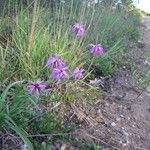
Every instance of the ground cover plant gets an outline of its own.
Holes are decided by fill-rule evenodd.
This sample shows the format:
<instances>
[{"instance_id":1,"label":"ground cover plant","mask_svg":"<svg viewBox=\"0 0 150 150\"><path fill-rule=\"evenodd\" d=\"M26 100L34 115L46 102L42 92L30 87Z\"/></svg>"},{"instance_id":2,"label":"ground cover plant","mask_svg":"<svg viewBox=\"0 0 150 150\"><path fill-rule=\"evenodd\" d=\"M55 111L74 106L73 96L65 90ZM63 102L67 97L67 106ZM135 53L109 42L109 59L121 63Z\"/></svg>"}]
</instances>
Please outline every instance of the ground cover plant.
<instances>
[{"instance_id":1,"label":"ground cover plant","mask_svg":"<svg viewBox=\"0 0 150 150\"><path fill-rule=\"evenodd\" d=\"M133 40L135 42L138 38L138 31L135 27L139 20L139 16L133 14L134 9L130 7L130 4L126 5L122 3L120 7L114 4L106 5L102 2L96 3L78 0L51 2L49 4L37 0L24 3L10 2L1 15L0 22L1 29L0 32L0 78L0 90L1 94L0 101L0 112L1 120L0 124L2 133L9 129L12 134L18 135L29 149L42 149L40 144L46 141L50 143L50 140L55 139L58 132L62 134L78 127L74 122L66 123L63 119L64 114L69 110L72 102L79 102L87 94L96 89L88 83L88 79L92 76L101 75L105 76L111 74L118 66L122 60L122 55L125 49L126 42ZM48 135L40 140L35 138L37 134ZM95 149L99 146L94 145ZM55 110L58 106L61 108ZM48 149L46 145L44 149Z\"/></svg>"}]
</instances>

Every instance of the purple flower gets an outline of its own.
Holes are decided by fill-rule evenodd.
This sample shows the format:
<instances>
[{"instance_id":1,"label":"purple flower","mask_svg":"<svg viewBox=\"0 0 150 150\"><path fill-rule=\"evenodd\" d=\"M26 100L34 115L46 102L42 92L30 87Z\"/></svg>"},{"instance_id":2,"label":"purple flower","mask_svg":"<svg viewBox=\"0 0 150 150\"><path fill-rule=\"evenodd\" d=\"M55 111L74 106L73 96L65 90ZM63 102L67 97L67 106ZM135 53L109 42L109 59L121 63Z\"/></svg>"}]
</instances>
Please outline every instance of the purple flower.
<instances>
[{"instance_id":1,"label":"purple flower","mask_svg":"<svg viewBox=\"0 0 150 150\"><path fill-rule=\"evenodd\" d=\"M104 52L104 50L101 44L93 45L95 44L89 44L90 52L91 54L96 55L102 55Z\"/></svg>"},{"instance_id":2,"label":"purple flower","mask_svg":"<svg viewBox=\"0 0 150 150\"><path fill-rule=\"evenodd\" d=\"M62 67L66 64L64 62L61 58L60 59L58 55L53 55L55 56L51 56L48 58L47 65L53 66L51 67L55 68Z\"/></svg>"},{"instance_id":3,"label":"purple flower","mask_svg":"<svg viewBox=\"0 0 150 150\"><path fill-rule=\"evenodd\" d=\"M75 23L74 26L73 24L71 28L73 32L77 34L77 36L83 36L85 32L85 29L83 25L78 23Z\"/></svg>"},{"instance_id":4,"label":"purple flower","mask_svg":"<svg viewBox=\"0 0 150 150\"><path fill-rule=\"evenodd\" d=\"M37 82L30 81L30 85L27 86L28 90L30 94L34 94L38 96L39 94L40 96L40 93L41 89L45 89L46 85L43 84L43 81L39 80L35 81Z\"/></svg>"},{"instance_id":5,"label":"purple flower","mask_svg":"<svg viewBox=\"0 0 150 150\"><path fill-rule=\"evenodd\" d=\"M78 67L76 68L75 68L73 72L73 76L76 80L82 78L83 76L84 69L79 69Z\"/></svg>"},{"instance_id":6,"label":"purple flower","mask_svg":"<svg viewBox=\"0 0 150 150\"><path fill-rule=\"evenodd\" d=\"M68 75L66 71L69 69L66 67L62 67L60 68L53 68L53 70L51 76L53 78L57 81L59 81L63 78L68 78Z\"/></svg>"}]
</instances>

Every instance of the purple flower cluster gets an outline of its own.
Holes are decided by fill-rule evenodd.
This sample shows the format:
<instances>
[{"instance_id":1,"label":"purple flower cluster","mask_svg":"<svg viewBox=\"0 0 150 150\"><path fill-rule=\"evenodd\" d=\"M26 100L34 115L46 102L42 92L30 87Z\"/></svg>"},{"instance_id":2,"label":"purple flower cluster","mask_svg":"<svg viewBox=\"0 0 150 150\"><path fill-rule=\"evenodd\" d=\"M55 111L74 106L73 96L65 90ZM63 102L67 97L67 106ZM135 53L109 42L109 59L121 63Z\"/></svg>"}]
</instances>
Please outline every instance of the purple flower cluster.
<instances>
[{"instance_id":1,"label":"purple flower cluster","mask_svg":"<svg viewBox=\"0 0 150 150\"><path fill-rule=\"evenodd\" d=\"M90 53L93 55L102 55L104 52L104 50L101 44L95 44L97 45L91 44L89 44Z\"/></svg>"},{"instance_id":2,"label":"purple flower cluster","mask_svg":"<svg viewBox=\"0 0 150 150\"><path fill-rule=\"evenodd\" d=\"M77 80L81 79L83 77L84 69L76 67L72 72L70 76L69 73L69 71L67 66L65 64L63 59L62 59L57 55L50 55L47 61L47 66L49 66L51 70L51 74L50 77L54 79L54 80L58 82L62 80L63 79L69 79L71 77ZM30 94L40 95L42 90L45 89L47 89L47 87L44 83L43 81L39 80L35 81L37 82L30 81L28 86L27 87ZM89 48L90 52L93 56L100 55L102 55L104 52L103 46L100 44L95 44L97 45L91 44L89 44ZM75 23L71 28L72 32L74 32L77 36L81 36L80 37L84 35L85 31L84 25L77 23Z\"/></svg>"},{"instance_id":3,"label":"purple flower cluster","mask_svg":"<svg viewBox=\"0 0 150 150\"><path fill-rule=\"evenodd\" d=\"M52 73L50 77L56 79L54 80L59 81L63 78L68 78L68 74L67 73L68 69L65 64L63 59L62 59L57 55L53 55L55 56L51 56L48 58L47 65L51 67L52 71Z\"/></svg>"},{"instance_id":4,"label":"purple flower cluster","mask_svg":"<svg viewBox=\"0 0 150 150\"><path fill-rule=\"evenodd\" d=\"M53 78L57 81L59 81L63 78L68 78L69 77L67 73L68 69L67 67L64 67L60 68L53 68L51 76Z\"/></svg>"},{"instance_id":5,"label":"purple flower cluster","mask_svg":"<svg viewBox=\"0 0 150 150\"><path fill-rule=\"evenodd\" d=\"M63 60L57 55L53 55L55 56L51 56L48 58L47 65L51 67L52 71L51 75L49 76L52 78L56 80L56 81L60 81L62 79L69 79L68 70L68 69L65 64ZM44 83L43 81L39 80L35 81L37 82L30 81L28 86L27 87L30 94L40 95L40 94L43 89L47 89L47 87ZM72 73L71 77L72 77L76 80L78 80L82 78L83 76L84 69L75 68Z\"/></svg>"},{"instance_id":6,"label":"purple flower cluster","mask_svg":"<svg viewBox=\"0 0 150 150\"><path fill-rule=\"evenodd\" d=\"M49 76L57 81L60 81L62 79L69 79L68 70L68 69L65 64L64 61L65 60L63 60L57 55L53 56L51 56L48 58L47 65L51 66L52 70L51 76ZM75 68L72 74L72 77L77 80L78 79L80 79L83 75L83 71L84 71L83 69Z\"/></svg>"},{"instance_id":7,"label":"purple flower cluster","mask_svg":"<svg viewBox=\"0 0 150 150\"><path fill-rule=\"evenodd\" d=\"M53 68L57 68L65 66L65 65L64 61L60 58L59 57L58 55L53 55L55 56L50 56L48 59L47 64L48 66L52 66Z\"/></svg>"},{"instance_id":8,"label":"purple flower cluster","mask_svg":"<svg viewBox=\"0 0 150 150\"><path fill-rule=\"evenodd\" d=\"M74 26L73 24L71 28L74 33L76 33L76 35L81 37L82 36L84 35L85 31L84 25L77 23L74 24Z\"/></svg>"}]
</instances>

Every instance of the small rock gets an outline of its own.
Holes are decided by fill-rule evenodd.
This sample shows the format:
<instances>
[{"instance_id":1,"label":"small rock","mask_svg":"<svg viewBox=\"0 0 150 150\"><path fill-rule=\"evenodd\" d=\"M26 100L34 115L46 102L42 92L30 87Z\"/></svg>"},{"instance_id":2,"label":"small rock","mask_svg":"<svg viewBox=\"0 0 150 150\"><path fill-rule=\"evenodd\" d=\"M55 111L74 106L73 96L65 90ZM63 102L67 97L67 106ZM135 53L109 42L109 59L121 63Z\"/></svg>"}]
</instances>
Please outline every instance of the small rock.
<instances>
[{"instance_id":1,"label":"small rock","mask_svg":"<svg viewBox=\"0 0 150 150\"><path fill-rule=\"evenodd\" d=\"M127 108L128 107L124 107L125 111Z\"/></svg>"},{"instance_id":2,"label":"small rock","mask_svg":"<svg viewBox=\"0 0 150 150\"><path fill-rule=\"evenodd\" d=\"M116 121L120 121L122 119L118 117L117 119L116 117Z\"/></svg>"},{"instance_id":3,"label":"small rock","mask_svg":"<svg viewBox=\"0 0 150 150\"><path fill-rule=\"evenodd\" d=\"M119 116L122 118L124 118L124 116L122 115Z\"/></svg>"},{"instance_id":4,"label":"small rock","mask_svg":"<svg viewBox=\"0 0 150 150\"><path fill-rule=\"evenodd\" d=\"M101 110L99 108L97 112L100 113L101 113Z\"/></svg>"},{"instance_id":5,"label":"small rock","mask_svg":"<svg viewBox=\"0 0 150 150\"><path fill-rule=\"evenodd\" d=\"M123 146L127 146L127 144L125 143L123 143Z\"/></svg>"},{"instance_id":6,"label":"small rock","mask_svg":"<svg viewBox=\"0 0 150 150\"><path fill-rule=\"evenodd\" d=\"M65 150L67 146L66 144L62 144L61 149L61 150Z\"/></svg>"},{"instance_id":7,"label":"small rock","mask_svg":"<svg viewBox=\"0 0 150 150\"><path fill-rule=\"evenodd\" d=\"M116 126L116 123L112 122L111 125L111 126L115 127L113 126Z\"/></svg>"},{"instance_id":8,"label":"small rock","mask_svg":"<svg viewBox=\"0 0 150 150\"><path fill-rule=\"evenodd\" d=\"M118 107L123 108L123 106L121 105Z\"/></svg>"}]
</instances>

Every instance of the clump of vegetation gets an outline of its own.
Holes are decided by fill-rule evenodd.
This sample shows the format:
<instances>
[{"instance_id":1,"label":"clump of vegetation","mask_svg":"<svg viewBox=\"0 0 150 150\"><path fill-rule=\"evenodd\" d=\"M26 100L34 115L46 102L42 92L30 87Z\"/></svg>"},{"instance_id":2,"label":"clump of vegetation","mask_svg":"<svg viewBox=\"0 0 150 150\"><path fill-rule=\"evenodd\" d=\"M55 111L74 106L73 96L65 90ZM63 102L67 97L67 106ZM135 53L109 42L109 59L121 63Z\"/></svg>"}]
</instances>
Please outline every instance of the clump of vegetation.
<instances>
[{"instance_id":1,"label":"clump of vegetation","mask_svg":"<svg viewBox=\"0 0 150 150\"><path fill-rule=\"evenodd\" d=\"M43 104L47 103L50 104L54 102L66 102L82 97L87 92L94 88L86 82L87 77L90 77L91 73L102 75L107 75L113 73L122 60L122 54L124 50L125 43L131 41L137 41L139 34L135 26L139 21L139 16L132 12L131 7L131 3L121 3L120 7L114 2L108 5L110 1L104 3L104 1L96 3L78 0L51 2L48 8L46 3L41 3L41 1L36 0L31 2L26 1L22 3L17 2L13 3L11 1L7 10L13 14L5 15L8 13L4 12L5 18L1 17L0 20L1 24L0 37L0 70L0 84L4 88L1 88L0 111L1 120L0 123L1 128L9 128L17 133L30 150L34 149L34 145L32 144L30 135L37 133L49 134L53 132L67 132L77 126L73 124L65 124L60 116L58 112L49 112L48 107ZM91 147L95 150L98 146L93 144ZM3 25L7 23L7 28ZM69 107L67 103L65 107Z\"/></svg>"}]
</instances>

